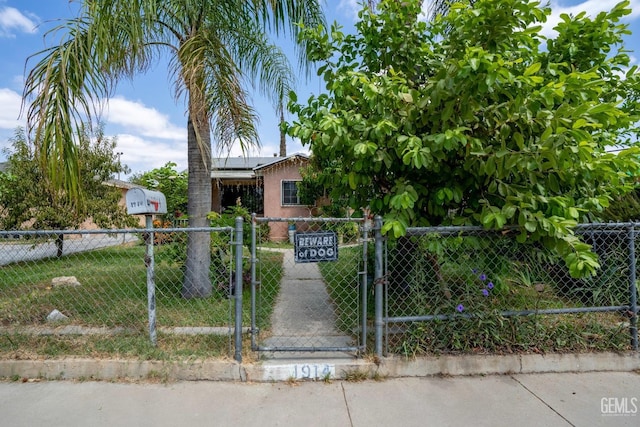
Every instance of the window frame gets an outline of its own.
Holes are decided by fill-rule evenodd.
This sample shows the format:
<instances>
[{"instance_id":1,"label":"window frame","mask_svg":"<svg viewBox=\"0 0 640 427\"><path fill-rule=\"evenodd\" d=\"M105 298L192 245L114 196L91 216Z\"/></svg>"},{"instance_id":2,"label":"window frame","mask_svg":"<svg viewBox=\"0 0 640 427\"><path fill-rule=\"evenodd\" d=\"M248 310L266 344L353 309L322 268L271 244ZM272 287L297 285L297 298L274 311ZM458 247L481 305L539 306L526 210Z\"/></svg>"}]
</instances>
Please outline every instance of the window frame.
<instances>
[{"instance_id":1,"label":"window frame","mask_svg":"<svg viewBox=\"0 0 640 427\"><path fill-rule=\"evenodd\" d=\"M302 205L300 201L300 197L298 192L297 183L303 181L300 179L282 179L280 182L281 207L297 207ZM285 203L285 183L293 183L295 188L295 193L296 203Z\"/></svg>"}]
</instances>

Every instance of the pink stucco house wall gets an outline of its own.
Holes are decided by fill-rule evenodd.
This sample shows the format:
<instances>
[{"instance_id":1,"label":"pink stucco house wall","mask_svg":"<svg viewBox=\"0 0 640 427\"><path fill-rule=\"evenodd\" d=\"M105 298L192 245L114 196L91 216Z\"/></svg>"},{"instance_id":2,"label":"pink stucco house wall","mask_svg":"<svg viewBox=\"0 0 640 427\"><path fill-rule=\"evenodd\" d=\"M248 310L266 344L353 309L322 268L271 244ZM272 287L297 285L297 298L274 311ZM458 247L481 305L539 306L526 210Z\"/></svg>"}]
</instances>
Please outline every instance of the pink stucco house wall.
<instances>
[{"instance_id":1,"label":"pink stucco house wall","mask_svg":"<svg viewBox=\"0 0 640 427\"><path fill-rule=\"evenodd\" d=\"M310 208L300 203L297 197L296 182L301 181L300 168L307 165L309 160L307 155L295 154L258 167L255 170L257 176L262 178L264 193L264 216L275 218L298 218L313 216ZM271 222L270 227L270 239L276 241L288 239L288 222Z\"/></svg>"},{"instance_id":2,"label":"pink stucco house wall","mask_svg":"<svg viewBox=\"0 0 640 427\"><path fill-rule=\"evenodd\" d=\"M309 159L308 155L298 153L283 157L238 158L228 159L213 159L212 176L213 183L212 202L212 210L222 212L228 206L238 200L243 206L248 207L248 200L252 201L253 205L251 210L256 212L259 216L274 218L304 218L312 216L312 208L301 204L297 196L296 182L301 181L300 168L308 165ZM288 222L270 222L270 239L274 241L288 240ZM258 206L254 205L256 200L260 201Z\"/></svg>"}]
</instances>

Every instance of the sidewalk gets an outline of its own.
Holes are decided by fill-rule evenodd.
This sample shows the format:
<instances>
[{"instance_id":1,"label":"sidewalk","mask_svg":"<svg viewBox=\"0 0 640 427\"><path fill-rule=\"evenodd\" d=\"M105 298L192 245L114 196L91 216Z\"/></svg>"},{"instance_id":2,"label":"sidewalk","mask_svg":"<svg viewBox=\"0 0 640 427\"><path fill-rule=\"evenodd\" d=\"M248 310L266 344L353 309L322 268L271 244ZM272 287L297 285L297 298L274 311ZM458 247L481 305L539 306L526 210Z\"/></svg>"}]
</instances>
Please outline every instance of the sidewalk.
<instances>
[{"instance_id":1,"label":"sidewalk","mask_svg":"<svg viewBox=\"0 0 640 427\"><path fill-rule=\"evenodd\" d=\"M603 426L636 426L640 424L640 374L609 372L605 373L506 375L502 376L406 378L359 382L236 383L224 382L179 382L166 384L89 382L0 382L0 410L3 425L12 426L155 426L349 426L360 427L383 426Z\"/></svg>"}]
</instances>

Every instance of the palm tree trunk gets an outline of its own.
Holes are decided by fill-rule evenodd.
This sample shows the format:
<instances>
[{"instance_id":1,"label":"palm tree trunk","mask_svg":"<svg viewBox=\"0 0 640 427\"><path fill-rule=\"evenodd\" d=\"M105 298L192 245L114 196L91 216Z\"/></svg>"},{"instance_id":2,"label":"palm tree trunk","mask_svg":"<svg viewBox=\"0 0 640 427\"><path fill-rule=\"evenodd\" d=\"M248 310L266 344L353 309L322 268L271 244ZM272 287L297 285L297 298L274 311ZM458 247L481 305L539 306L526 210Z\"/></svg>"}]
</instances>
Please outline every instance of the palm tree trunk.
<instances>
[{"instance_id":1,"label":"palm tree trunk","mask_svg":"<svg viewBox=\"0 0 640 427\"><path fill-rule=\"evenodd\" d=\"M279 156L282 157L286 157L286 151L287 153L286 144L286 133L283 126L285 120L284 119L284 106L282 100L279 107L280 109L280 126L281 124L280 133L280 139Z\"/></svg>"},{"instance_id":2,"label":"palm tree trunk","mask_svg":"<svg viewBox=\"0 0 640 427\"><path fill-rule=\"evenodd\" d=\"M189 111L194 112L189 114L188 125L188 205L189 227L206 227L210 225L207 216L211 209L211 175L210 171L211 157L211 139L209 122L204 114L197 113L197 109L190 108ZM185 298L205 298L211 295L212 291L211 279L209 274L211 259L210 243L211 239L209 232L189 232L187 240L186 270L181 294Z\"/></svg>"}]
</instances>

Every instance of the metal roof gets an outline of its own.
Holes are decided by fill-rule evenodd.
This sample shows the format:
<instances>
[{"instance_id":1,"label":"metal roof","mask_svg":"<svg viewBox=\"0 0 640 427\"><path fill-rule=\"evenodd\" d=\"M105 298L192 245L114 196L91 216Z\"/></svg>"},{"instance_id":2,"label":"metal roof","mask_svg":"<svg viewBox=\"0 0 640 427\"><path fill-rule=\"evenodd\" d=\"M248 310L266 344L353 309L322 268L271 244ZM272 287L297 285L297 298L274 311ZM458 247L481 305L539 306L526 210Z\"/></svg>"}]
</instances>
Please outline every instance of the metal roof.
<instances>
[{"instance_id":1,"label":"metal roof","mask_svg":"<svg viewBox=\"0 0 640 427\"><path fill-rule=\"evenodd\" d=\"M273 160L284 159L281 157L229 157L225 158L212 158L212 172L215 172L219 170L236 170L241 169L248 170L252 170L256 167L275 161Z\"/></svg>"},{"instance_id":2,"label":"metal roof","mask_svg":"<svg viewBox=\"0 0 640 427\"><path fill-rule=\"evenodd\" d=\"M256 178L256 171L269 167L281 162L297 157L308 159L308 155L297 153L284 157L240 157L212 158L212 165L211 178L216 179L225 179L250 180Z\"/></svg>"},{"instance_id":3,"label":"metal roof","mask_svg":"<svg viewBox=\"0 0 640 427\"><path fill-rule=\"evenodd\" d=\"M145 188L146 187L140 185L129 182L116 179L111 179L104 182L102 183L109 186L120 188L123 189L141 188Z\"/></svg>"},{"instance_id":4,"label":"metal roof","mask_svg":"<svg viewBox=\"0 0 640 427\"><path fill-rule=\"evenodd\" d=\"M295 153L286 157L272 158L270 162L254 167L254 170L262 169L273 166L275 164L287 161L297 157L302 158L306 160L309 159L309 156L305 154L301 153Z\"/></svg>"}]
</instances>

